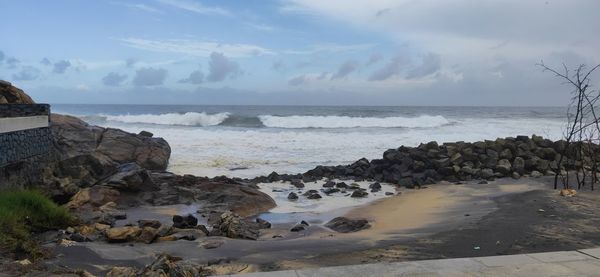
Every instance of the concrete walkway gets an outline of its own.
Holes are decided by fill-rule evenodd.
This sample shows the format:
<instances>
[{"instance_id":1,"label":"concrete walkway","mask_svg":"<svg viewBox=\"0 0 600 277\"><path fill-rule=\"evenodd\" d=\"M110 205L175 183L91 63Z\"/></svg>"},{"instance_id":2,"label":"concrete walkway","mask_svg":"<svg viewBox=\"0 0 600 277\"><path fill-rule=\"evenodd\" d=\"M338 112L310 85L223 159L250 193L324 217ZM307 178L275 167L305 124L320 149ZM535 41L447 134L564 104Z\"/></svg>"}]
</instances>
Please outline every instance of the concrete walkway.
<instances>
[{"instance_id":1,"label":"concrete walkway","mask_svg":"<svg viewBox=\"0 0 600 277\"><path fill-rule=\"evenodd\" d=\"M244 277L262 276L271 277L279 276L286 277L322 276L458 276L525 276L529 277L540 276L600 276L600 248L573 251L566 251L529 254L483 257L417 261L411 262L384 263L329 267L311 269L264 272L234 275Z\"/></svg>"}]
</instances>

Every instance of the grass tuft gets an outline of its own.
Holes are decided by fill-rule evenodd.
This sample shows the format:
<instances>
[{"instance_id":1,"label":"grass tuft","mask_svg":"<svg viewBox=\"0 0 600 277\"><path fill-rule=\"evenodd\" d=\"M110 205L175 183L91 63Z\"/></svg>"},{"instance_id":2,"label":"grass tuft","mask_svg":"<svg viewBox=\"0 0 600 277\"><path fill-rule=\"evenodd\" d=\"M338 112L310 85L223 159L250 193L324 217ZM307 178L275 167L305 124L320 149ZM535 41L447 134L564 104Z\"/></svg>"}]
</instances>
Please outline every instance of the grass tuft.
<instances>
[{"instance_id":1,"label":"grass tuft","mask_svg":"<svg viewBox=\"0 0 600 277\"><path fill-rule=\"evenodd\" d=\"M32 235L44 231L64 228L74 223L73 217L68 213L66 209L57 205L44 195L36 191L26 190L10 191L0 191L0 252L13 254L17 257L21 257L26 256L32 258L38 258L43 255Z\"/></svg>"}]
</instances>

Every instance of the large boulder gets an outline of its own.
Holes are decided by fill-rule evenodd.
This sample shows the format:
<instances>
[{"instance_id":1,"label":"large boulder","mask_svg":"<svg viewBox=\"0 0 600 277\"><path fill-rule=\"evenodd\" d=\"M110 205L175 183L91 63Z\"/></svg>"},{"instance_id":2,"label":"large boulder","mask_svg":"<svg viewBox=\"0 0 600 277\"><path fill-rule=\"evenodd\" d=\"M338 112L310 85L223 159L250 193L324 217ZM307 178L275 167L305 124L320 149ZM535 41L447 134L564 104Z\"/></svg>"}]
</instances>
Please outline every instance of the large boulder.
<instances>
[{"instance_id":1,"label":"large boulder","mask_svg":"<svg viewBox=\"0 0 600 277\"><path fill-rule=\"evenodd\" d=\"M146 169L153 170L165 170L167 166L171 151L169 144L163 138L154 138L142 135L128 133L119 129L105 128L89 125L80 119L70 116L55 114L51 114L51 127L54 146L54 150L59 160L85 154L102 154L114 162L120 164L134 162Z\"/></svg>"},{"instance_id":2,"label":"large boulder","mask_svg":"<svg viewBox=\"0 0 600 277\"><path fill-rule=\"evenodd\" d=\"M229 210L242 216L249 216L268 211L276 206L275 201L269 196L261 191L255 186L239 182L229 178L223 177L210 178L187 175L182 176L168 173L152 172L151 176L155 184L159 184L160 190L156 192L149 198L155 205L166 205L193 202L204 201L210 204L209 208L213 210L227 211Z\"/></svg>"},{"instance_id":3,"label":"large boulder","mask_svg":"<svg viewBox=\"0 0 600 277\"><path fill-rule=\"evenodd\" d=\"M35 104L35 102L22 90L14 86L9 82L0 79L0 104Z\"/></svg>"}]
</instances>

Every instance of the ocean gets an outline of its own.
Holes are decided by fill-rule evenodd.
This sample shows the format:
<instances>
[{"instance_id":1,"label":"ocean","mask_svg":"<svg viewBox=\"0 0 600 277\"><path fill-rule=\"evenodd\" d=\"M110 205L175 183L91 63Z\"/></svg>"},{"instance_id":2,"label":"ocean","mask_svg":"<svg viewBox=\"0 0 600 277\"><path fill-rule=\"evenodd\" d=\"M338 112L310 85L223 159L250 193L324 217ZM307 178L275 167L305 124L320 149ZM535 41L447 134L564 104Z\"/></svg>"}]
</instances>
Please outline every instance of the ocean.
<instances>
[{"instance_id":1,"label":"ocean","mask_svg":"<svg viewBox=\"0 0 600 277\"><path fill-rule=\"evenodd\" d=\"M380 158L385 150L403 145L415 146L423 142L475 141L500 137L537 134L552 139L560 139L565 122L566 108L552 107L432 107L284 106L121 105L93 105L53 104L52 112L77 116L91 124L107 127L117 128L136 133L145 130L166 139L172 147L172 153L168 170L178 174L192 174L202 176L254 177L275 171L279 173L300 173L320 165L330 165L347 164L364 157L368 159Z\"/></svg>"}]
</instances>

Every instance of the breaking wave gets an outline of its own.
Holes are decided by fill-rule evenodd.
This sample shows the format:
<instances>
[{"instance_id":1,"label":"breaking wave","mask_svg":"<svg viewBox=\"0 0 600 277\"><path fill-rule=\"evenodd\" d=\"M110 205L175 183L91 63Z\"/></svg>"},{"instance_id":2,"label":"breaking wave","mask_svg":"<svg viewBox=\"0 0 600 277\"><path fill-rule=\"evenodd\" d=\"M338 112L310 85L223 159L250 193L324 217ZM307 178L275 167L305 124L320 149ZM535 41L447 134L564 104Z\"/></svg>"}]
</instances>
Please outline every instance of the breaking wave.
<instances>
[{"instance_id":1,"label":"breaking wave","mask_svg":"<svg viewBox=\"0 0 600 277\"><path fill-rule=\"evenodd\" d=\"M187 112L182 114L176 113L169 113L156 115L154 114L128 115L106 115L106 120L110 121L126 123L158 124L163 125L201 126L203 127L219 125L228 118L230 114L225 112L224 113L208 114L204 112L200 113L194 112Z\"/></svg>"},{"instance_id":2,"label":"breaking wave","mask_svg":"<svg viewBox=\"0 0 600 277\"><path fill-rule=\"evenodd\" d=\"M384 128L429 128L438 127L450 124L450 121L440 115L434 116L424 115L416 117L360 117L338 116L282 116L262 115L258 117L266 127L283 128L371 128L375 127Z\"/></svg>"},{"instance_id":3,"label":"breaking wave","mask_svg":"<svg viewBox=\"0 0 600 277\"><path fill-rule=\"evenodd\" d=\"M232 115L226 112L212 114L193 112L185 113L148 114L132 115L103 115L102 117L107 121L135 124L151 124L207 127L212 126L240 127L251 128L275 128L296 129L319 128L335 129L338 128L429 128L440 127L452 123L444 117L439 115L435 116L425 115L414 117L361 117L339 116L311 116L297 115L287 116L261 115L257 117L253 116L244 116Z\"/></svg>"}]
</instances>

